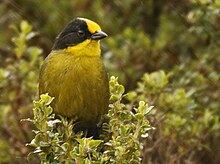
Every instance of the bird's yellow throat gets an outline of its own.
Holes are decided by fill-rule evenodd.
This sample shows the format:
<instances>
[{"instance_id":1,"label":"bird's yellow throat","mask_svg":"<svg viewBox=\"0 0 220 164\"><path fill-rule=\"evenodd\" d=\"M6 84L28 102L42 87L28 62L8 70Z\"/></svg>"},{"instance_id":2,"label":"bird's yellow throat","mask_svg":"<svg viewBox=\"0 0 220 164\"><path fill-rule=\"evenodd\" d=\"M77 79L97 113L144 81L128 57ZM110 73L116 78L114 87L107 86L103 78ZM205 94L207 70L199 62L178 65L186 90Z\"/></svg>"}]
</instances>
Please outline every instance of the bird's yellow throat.
<instances>
[{"instance_id":1,"label":"bird's yellow throat","mask_svg":"<svg viewBox=\"0 0 220 164\"><path fill-rule=\"evenodd\" d=\"M83 42L78 44L79 45L71 46L70 46L63 50L67 53L70 54L77 56L100 56L101 51L100 48L100 43L99 39L98 41L90 40L92 39L88 39L84 41Z\"/></svg>"}]
</instances>

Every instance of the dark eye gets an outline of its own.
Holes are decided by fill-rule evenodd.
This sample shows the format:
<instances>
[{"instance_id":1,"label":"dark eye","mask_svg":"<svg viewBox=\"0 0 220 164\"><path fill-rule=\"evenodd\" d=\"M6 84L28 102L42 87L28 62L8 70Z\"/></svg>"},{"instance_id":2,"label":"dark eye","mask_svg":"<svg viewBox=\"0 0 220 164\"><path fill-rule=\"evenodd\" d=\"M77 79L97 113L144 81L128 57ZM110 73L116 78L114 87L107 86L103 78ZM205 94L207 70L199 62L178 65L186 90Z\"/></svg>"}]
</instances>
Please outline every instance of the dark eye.
<instances>
[{"instance_id":1,"label":"dark eye","mask_svg":"<svg viewBox=\"0 0 220 164\"><path fill-rule=\"evenodd\" d=\"M80 37L84 37L85 35L84 31L80 30L77 32L77 35Z\"/></svg>"}]
</instances>

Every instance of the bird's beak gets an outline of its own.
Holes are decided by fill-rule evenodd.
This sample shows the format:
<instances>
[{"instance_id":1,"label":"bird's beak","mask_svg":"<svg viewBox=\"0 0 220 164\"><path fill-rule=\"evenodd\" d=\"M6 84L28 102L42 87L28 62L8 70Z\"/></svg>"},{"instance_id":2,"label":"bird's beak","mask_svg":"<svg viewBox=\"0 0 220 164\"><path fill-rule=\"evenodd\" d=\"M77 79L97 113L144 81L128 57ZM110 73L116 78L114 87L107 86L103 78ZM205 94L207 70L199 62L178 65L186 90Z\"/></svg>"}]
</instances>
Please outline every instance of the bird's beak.
<instances>
[{"instance_id":1,"label":"bird's beak","mask_svg":"<svg viewBox=\"0 0 220 164\"><path fill-rule=\"evenodd\" d=\"M94 40L100 40L108 36L106 33L100 30L97 30L93 35L92 33L91 39Z\"/></svg>"}]
</instances>

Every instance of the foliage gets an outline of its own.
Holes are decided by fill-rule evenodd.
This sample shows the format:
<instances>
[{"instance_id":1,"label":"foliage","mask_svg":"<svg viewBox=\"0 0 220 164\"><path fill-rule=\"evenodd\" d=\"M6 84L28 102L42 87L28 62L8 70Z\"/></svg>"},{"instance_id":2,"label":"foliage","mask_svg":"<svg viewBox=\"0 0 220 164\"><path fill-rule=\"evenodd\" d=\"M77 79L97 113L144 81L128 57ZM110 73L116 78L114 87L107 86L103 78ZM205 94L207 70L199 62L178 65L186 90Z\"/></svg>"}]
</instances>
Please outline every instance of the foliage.
<instances>
[{"instance_id":1,"label":"foliage","mask_svg":"<svg viewBox=\"0 0 220 164\"><path fill-rule=\"evenodd\" d=\"M18 0L4 0L0 5L0 108L1 112L0 121L0 144L0 158L2 163L21 163L25 161L24 157L30 150L24 146L33 136L30 125L24 122L20 123L20 118L31 118L32 99L36 99L38 73L42 60L50 51L54 39L58 33L68 21L75 17L86 17L98 22L109 37L102 41L103 59L109 74L118 77L128 93L119 104L124 104L126 109L133 109L133 106L138 106L140 100L156 107L148 118L155 130L149 132L148 140L142 139L143 147L141 154L145 163L220 163L220 147L219 140L220 116L219 112L220 106L219 98L220 94L220 62L219 23L220 19L219 12L220 0L181 0L177 1L171 0L144 0L112 1L102 0L92 1L86 0L62 1L56 0L46 1L40 0L36 1ZM8 28L11 24L18 28L16 34L14 28ZM19 23L26 19L31 24L23 23ZM113 126L122 127L115 121ZM31 31L38 31L38 35L28 40L37 33ZM10 41L15 36L14 42ZM102 143L97 147L102 147ZM113 99L118 100L117 96Z\"/></svg>"},{"instance_id":2,"label":"foliage","mask_svg":"<svg viewBox=\"0 0 220 164\"><path fill-rule=\"evenodd\" d=\"M10 49L11 54L6 58L3 68L0 68L0 88L1 92L0 99L0 109L2 112L0 117L1 125L1 139L5 140L9 138L8 142L4 142L3 145L13 145L15 149L11 151L11 155L14 156L18 155L25 156L29 150L25 146L25 142L30 139L31 134L30 132L30 127L27 125L22 125L20 121L22 117L23 118L31 117L29 111L32 106L30 103L35 96L36 98L37 83L37 79L39 70L39 66L41 63L42 59L39 55L43 52L39 47L29 46L27 42L37 34L32 31L32 26L26 21L22 21L18 29L15 25L10 27L16 32L16 36L12 38L14 44L14 48ZM1 152L8 152L7 146L1 146ZM9 153L1 158L7 162ZM14 157L12 161L16 160ZM7 148L5 151L4 148Z\"/></svg>"},{"instance_id":3,"label":"foliage","mask_svg":"<svg viewBox=\"0 0 220 164\"><path fill-rule=\"evenodd\" d=\"M174 73L165 74L164 70L148 74L150 73L145 73L138 85L137 89L128 93L127 99L135 104L135 101L145 101L154 104L157 108L153 115L151 122L154 122L153 126L157 127L157 131L149 135L153 136L152 145L148 149L148 154L152 153L151 157L145 159L145 162L154 160L153 153L159 153L161 158L156 159L155 161L160 163L165 162L162 160L166 159L165 163L175 163L181 160L190 160L190 158L194 158L194 154L202 150L206 150L209 151L209 144L205 142L211 137L218 137L220 128L219 115L213 113L215 110L199 106L199 105L195 100L195 95L196 91L191 89L187 90L181 87L177 87L174 82L169 82L172 77ZM160 150L162 153L164 154L160 154ZM146 143L147 145L150 143Z\"/></svg>"},{"instance_id":4,"label":"foliage","mask_svg":"<svg viewBox=\"0 0 220 164\"><path fill-rule=\"evenodd\" d=\"M95 140L91 138L83 138L81 133L77 134L74 134L73 129L74 124L74 119L70 120L70 121L63 117L56 118L50 105L53 99L48 94L41 95L41 99L38 101L34 101L35 108L33 109L34 119L26 119L29 121L33 122L37 129L38 130L34 130L35 136L33 140L28 145L33 147L36 149L29 154L29 158L36 154L40 156L41 163L63 163L61 162L70 163L140 163L141 161L140 155L141 155L140 151L143 147L143 146L139 139L148 137L148 131L152 128L146 118L152 108L143 102L145 101L140 101L137 108L129 108L123 103L121 101L124 96L124 89L122 85L118 84L117 78L111 76L110 85L111 99L110 109L106 117L108 117L109 123L105 123L105 132L101 135L104 140Z\"/></svg>"}]
</instances>

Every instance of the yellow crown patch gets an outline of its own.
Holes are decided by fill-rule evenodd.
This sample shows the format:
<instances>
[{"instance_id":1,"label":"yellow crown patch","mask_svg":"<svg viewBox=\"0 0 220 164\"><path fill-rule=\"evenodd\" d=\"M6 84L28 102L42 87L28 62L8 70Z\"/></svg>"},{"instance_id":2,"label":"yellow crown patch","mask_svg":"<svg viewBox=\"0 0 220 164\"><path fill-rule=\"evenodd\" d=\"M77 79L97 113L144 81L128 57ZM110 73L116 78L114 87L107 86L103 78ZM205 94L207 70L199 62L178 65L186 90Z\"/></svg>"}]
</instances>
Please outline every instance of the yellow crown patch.
<instances>
[{"instance_id":1,"label":"yellow crown patch","mask_svg":"<svg viewBox=\"0 0 220 164\"><path fill-rule=\"evenodd\" d=\"M89 32L93 34L94 33L98 30L101 30L100 26L96 23L88 19L84 18L77 18L80 19L86 22L88 27L88 30L91 31Z\"/></svg>"}]
</instances>

